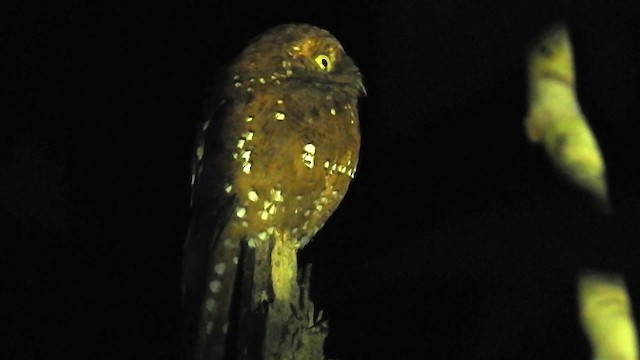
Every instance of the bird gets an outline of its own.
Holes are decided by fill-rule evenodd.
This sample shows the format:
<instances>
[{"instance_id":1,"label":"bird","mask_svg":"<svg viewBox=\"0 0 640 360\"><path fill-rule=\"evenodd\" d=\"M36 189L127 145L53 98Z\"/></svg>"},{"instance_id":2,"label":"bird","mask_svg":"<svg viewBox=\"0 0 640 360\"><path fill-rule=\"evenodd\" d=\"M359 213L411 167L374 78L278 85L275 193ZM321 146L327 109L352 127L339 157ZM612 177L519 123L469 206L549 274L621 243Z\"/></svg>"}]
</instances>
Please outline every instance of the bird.
<instances>
[{"instance_id":1,"label":"bird","mask_svg":"<svg viewBox=\"0 0 640 360\"><path fill-rule=\"evenodd\" d=\"M605 163L597 141L581 109L576 92L576 77L574 68L572 47L567 26L562 23L552 26L538 38L529 50L528 63L528 80L529 86L528 109L524 122L527 137L529 141L535 144L542 144L555 167L562 175L562 177L595 200L597 207L609 214L612 210L608 193Z\"/></svg>"},{"instance_id":2,"label":"bird","mask_svg":"<svg viewBox=\"0 0 640 360\"><path fill-rule=\"evenodd\" d=\"M273 27L254 37L223 72L216 84L196 133L191 176L191 219L183 250L182 289L186 359L220 359L234 356L234 346L228 338L233 328L238 334L246 330L235 307L243 300L253 312L278 303L283 310L297 299L293 285L297 275L297 254L318 232L343 200L357 169L361 142L358 101L366 94L360 70L338 40L328 30L305 23L288 23Z\"/></svg>"}]
</instances>

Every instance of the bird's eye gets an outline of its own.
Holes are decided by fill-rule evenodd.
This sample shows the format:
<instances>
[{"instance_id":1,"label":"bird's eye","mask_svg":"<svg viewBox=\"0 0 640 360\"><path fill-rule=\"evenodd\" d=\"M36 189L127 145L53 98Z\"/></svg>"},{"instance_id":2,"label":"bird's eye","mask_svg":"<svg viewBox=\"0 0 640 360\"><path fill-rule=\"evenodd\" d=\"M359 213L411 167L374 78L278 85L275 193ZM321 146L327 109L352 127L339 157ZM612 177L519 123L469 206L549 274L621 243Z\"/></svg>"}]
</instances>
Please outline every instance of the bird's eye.
<instances>
[{"instance_id":1,"label":"bird's eye","mask_svg":"<svg viewBox=\"0 0 640 360\"><path fill-rule=\"evenodd\" d=\"M321 54L323 55L318 55L315 59L315 61L318 66L321 70L326 72L330 72L332 68L332 64L330 59L328 56Z\"/></svg>"}]
</instances>

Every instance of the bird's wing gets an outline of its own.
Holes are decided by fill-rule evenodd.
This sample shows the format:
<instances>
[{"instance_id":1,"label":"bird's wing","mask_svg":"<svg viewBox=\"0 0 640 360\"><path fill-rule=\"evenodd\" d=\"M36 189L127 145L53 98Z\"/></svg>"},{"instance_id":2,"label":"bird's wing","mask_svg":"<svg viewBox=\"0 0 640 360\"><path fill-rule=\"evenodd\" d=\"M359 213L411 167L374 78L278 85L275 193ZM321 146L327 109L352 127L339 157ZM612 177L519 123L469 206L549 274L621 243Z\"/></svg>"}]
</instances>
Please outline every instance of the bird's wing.
<instances>
[{"instance_id":1,"label":"bird's wing","mask_svg":"<svg viewBox=\"0 0 640 360\"><path fill-rule=\"evenodd\" d=\"M204 121L199 125L196 136L192 165L192 177L191 218L183 250L182 277L181 281L182 302L184 322L185 347L187 351L192 351L197 334L200 317L200 311L205 294L208 268L214 250L217 246L220 234L228 222L234 208L235 197L226 193L222 184L222 170L217 164L216 157L220 146L218 138L222 118L227 114L229 105L224 102L220 101L215 105L205 112Z\"/></svg>"}]
</instances>

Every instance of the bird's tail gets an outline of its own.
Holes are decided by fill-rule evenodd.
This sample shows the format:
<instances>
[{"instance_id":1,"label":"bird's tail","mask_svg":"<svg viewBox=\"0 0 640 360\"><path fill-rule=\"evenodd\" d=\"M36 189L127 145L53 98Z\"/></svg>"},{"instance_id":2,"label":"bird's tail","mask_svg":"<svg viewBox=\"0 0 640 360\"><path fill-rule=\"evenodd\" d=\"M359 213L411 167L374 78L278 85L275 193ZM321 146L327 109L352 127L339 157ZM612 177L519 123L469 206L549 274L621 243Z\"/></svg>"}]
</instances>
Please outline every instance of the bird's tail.
<instances>
[{"instance_id":1,"label":"bird's tail","mask_svg":"<svg viewBox=\"0 0 640 360\"><path fill-rule=\"evenodd\" d=\"M232 298L236 292L236 281L242 240L228 233L229 228L223 225L228 218L227 214L221 214L218 209L203 209L192 220L184 250L182 282L183 286L182 295L184 323L183 352L185 360L203 359L223 359L226 351L228 324L231 320Z\"/></svg>"},{"instance_id":2,"label":"bird's tail","mask_svg":"<svg viewBox=\"0 0 640 360\"><path fill-rule=\"evenodd\" d=\"M207 268L207 273L199 313L199 319L197 323L197 336L195 346L196 359L224 359L227 352L233 353L233 341L229 341L230 323L235 323L236 313L233 309L234 296L238 291L238 265L241 247L239 239L226 239L218 242L212 252Z\"/></svg>"}]
</instances>

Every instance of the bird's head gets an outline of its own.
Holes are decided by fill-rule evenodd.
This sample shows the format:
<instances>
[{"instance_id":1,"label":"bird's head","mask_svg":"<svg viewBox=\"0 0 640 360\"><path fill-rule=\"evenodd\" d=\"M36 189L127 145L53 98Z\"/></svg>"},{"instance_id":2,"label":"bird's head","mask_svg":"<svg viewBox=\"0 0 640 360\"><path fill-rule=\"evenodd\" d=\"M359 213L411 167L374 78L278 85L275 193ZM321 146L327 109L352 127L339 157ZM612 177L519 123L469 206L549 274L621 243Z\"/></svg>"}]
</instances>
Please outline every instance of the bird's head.
<instances>
[{"instance_id":1,"label":"bird's head","mask_svg":"<svg viewBox=\"0 0 640 360\"><path fill-rule=\"evenodd\" d=\"M308 24L285 24L273 28L254 39L238 58L232 67L234 72L256 79L263 79L267 82L275 81L279 83L291 81L311 82L321 87L325 85L337 85L358 93L364 93L361 74L354 62L346 53L340 43L332 34L325 30Z\"/></svg>"}]
</instances>

